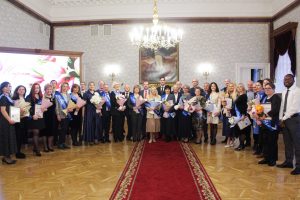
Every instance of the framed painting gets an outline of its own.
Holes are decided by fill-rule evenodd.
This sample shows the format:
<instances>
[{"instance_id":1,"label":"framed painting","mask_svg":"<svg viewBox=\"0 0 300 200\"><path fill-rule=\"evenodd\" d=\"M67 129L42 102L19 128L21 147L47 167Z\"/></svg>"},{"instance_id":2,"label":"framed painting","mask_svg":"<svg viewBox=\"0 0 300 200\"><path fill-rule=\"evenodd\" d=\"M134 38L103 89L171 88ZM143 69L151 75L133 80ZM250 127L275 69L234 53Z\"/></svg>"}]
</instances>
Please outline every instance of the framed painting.
<instances>
[{"instance_id":1,"label":"framed painting","mask_svg":"<svg viewBox=\"0 0 300 200\"><path fill-rule=\"evenodd\" d=\"M178 44L176 47L168 48L170 49L161 48L157 50L142 48L140 48L139 69L139 75L140 83L147 81L150 83L158 83L161 77L165 77L167 83L173 83L179 80L179 55Z\"/></svg>"}]
</instances>

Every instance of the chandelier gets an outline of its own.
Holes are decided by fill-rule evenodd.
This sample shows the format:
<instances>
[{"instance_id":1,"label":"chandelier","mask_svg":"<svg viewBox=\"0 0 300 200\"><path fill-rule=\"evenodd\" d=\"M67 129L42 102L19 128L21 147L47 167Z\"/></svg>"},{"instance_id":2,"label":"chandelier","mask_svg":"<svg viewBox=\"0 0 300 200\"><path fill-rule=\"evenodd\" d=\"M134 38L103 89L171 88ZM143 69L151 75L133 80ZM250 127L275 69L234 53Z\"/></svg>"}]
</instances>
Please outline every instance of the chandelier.
<instances>
[{"instance_id":1,"label":"chandelier","mask_svg":"<svg viewBox=\"0 0 300 200\"><path fill-rule=\"evenodd\" d=\"M167 25L159 23L159 21L157 3L158 0L154 0L153 17L153 25L149 27L136 27L131 31L130 36L131 41L133 45L137 46L140 48L148 48L156 50L159 48L164 48L168 49L171 47L175 47L178 43L182 41L182 30L169 27Z\"/></svg>"}]
</instances>

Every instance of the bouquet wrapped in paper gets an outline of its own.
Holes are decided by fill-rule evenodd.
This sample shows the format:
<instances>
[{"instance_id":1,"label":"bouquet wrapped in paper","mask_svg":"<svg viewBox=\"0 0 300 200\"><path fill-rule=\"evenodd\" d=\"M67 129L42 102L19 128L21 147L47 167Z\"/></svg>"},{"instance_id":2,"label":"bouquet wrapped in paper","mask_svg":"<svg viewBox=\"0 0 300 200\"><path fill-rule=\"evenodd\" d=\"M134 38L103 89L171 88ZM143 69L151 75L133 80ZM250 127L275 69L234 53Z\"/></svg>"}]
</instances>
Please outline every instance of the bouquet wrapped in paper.
<instances>
[{"instance_id":1,"label":"bouquet wrapped in paper","mask_svg":"<svg viewBox=\"0 0 300 200\"><path fill-rule=\"evenodd\" d=\"M19 108L20 108L21 112L21 117L29 117L30 113L29 111L31 107L31 104L30 103L25 101L24 99L20 99L20 100L15 101L15 106Z\"/></svg>"},{"instance_id":2,"label":"bouquet wrapped in paper","mask_svg":"<svg viewBox=\"0 0 300 200\"><path fill-rule=\"evenodd\" d=\"M229 124L230 124L230 128L234 127L241 119L240 117L232 116L234 117L230 117L228 120Z\"/></svg>"},{"instance_id":3,"label":"bouquet wrapped in paper","mask_svg":"<svg viewBox=\"0 0 300 200\"><path fill-rule=\"evenodd\" d=\"M68 105L66 109L62 110L65 115L69 114L68 113L68 110L74 110L76 108L76 104L71 100L69 100Z\"/></svg>"},{"instance_id":4,"label":"bouquet wrapped in paper","mask_svg":"<svg viewBox=\"0 0 300 200\"><path fill-rule=\"evenodd\" d=\"M124 111L126 109L126 105L125 107L124 105L127 100L125 96L121 94L118 94L116 97L117 102L119 106L118 110L120 111Z\"/></svg>"},{"instance_id":5,"label":"bouquet wrapped in paper","mask_svg":"<svg viewBox=\"0 0 300 200\"><path fill-rule=\"evenodd\" d=\"M215 108L215 104L209 100L208 101L207 99L206 104L204 108L207 112L213 112Z\"/></svg>"},{"instance_id":6,"label":"bouquet wrapped in paper","mask_svg":"<svg viewBox=\"0 0 300 200\"><path fill-rule=\"evenodd\" d=\"M154 110L159 110L162 102L160 101L147 101L146 106L145 104L146 108L148 108L153 109L149 111L150 114L154 114Z\"/></svg>"},{"instance_id":7,"label":"bouquet wrapped in paper","mask_svg":"<svg viewBox=\"0 0 300 200\"><path fill-rule=\"evenodd\" d=\"M44 111L45 110L52 106L53 104L53 103L49 101L51 100L47 98L43 98L42 100L41 107Z\"/></svg>"},{"instance_id":8,"label":"bouquet wrapped in paper","mask_svg":"<svg viewBox=\"0 0 300 200\"><path fill-rule=\"evenodd\" d=\"M136 106L135 104L134 111L137 113L139 113L139 109L143 103L144 104L147 100L143 98L141 97L143 96L139 96L136 101Z\"/></svg>"},{"instance_id":9,"label":"bouquet wrapped in paper","mask_svg":"<svg viewBox=\"0 0 300 200\"><path fill-rule=\"evenodd\" d=\"M163 110L166 112L168 112L173 105L174 105L173 100L168 100L170 101L163 101L162 104Z\"/></svg>"},{"instance_id":10,"label":"bouquet wrapped in paper","mask_svg":"<svg viewBox=\"0 0 300 200\"><path fill-rule=\"evenodd\" d=\"M106 101L105 98L102 98L97 91L92 97L90 100L90 101L96 108L96 113L100 113L102 108L102 106L105 102Z\"/></svg>"},{"instance_id":11,"label":"bouquet wrapped in paper","mask_svg":"<svg viewBox=\"0 0 300 200\"><path fill-rule=\"evenodd\" d=\"M82 99L79 97L77 99L76 106L77 108L75 112L74 111L74 115L78 115L78 113L79 109L83 107L85 104L86 106L86 101Z\"/></svg>"}]
</instances>

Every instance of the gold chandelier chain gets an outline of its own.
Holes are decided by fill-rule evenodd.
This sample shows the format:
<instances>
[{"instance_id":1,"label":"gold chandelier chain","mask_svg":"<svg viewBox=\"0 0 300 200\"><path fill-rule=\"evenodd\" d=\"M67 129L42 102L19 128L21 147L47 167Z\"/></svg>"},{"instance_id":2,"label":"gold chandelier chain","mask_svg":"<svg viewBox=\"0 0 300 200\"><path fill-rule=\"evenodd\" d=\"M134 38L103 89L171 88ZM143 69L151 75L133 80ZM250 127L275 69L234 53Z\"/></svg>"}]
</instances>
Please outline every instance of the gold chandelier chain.
<instances>
[{"instance_id":1,"label":"gold chandelier chain","mask_svg":"<svg viewBox=\"0 0 300 200\"><path fill-rule=\"evenodd\" d=\"M159 18L158 15L158 8L157 4L158 0L154 0L153 15L153 23L156 24L157 24L159 19L157 18Z\"/></svg>"}]
</instances>

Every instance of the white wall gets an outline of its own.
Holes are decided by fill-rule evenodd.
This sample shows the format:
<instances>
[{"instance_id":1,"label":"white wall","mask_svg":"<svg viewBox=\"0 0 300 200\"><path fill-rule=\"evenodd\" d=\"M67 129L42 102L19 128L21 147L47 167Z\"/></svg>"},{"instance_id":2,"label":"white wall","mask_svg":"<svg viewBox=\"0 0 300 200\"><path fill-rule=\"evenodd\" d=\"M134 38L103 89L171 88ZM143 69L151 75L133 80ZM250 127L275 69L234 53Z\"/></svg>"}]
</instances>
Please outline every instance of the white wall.
<instances>
[{"instance_id":1,"label":"white wall","mask_svg":"<svg viewBox=\"0 0 300 200\"><path fill-rule=\"evenodd\" d=\"M180 81L190 84L193 77L200 79L202 84L204 81L204 76L195 73L195 68L202 62L209 62L213 64L214 68L211 76L209 76L209 81L215 81L221 84L226 77L235 80L235 63L268 63L269 60L268 55L269 46L268 39L268 24L237 24L205 23L187 23L178 25L184 30L184 37L179 49L180 58L179 59L180 66L179 71L180 77ZM102 80L109 81L109 78L104 74L103 69L107 64L118 64L122 66L122 73L117 79L122 82L128 83L132 85L139 82L139 53L137 48L131 45L129 38L129 33L133 25L112 25L112 36L102 36L102 26L100 26L99 36L91 36L91 31L90 26L70 27L65 27L55 28L55 49L60 50L81 51L85 52L83 57L84 73L85 73L84 80L89 81L95 81Z\"/></svg>"},{"instance_id":2,"label":"white wall","mask_svg":"<svg viewBox=\"0 0 300 200\"><path fill-rule=\"evenodd\" d=\"M5 0L0 0L0 47L9 47L28 48L49 49L49 26L38 20L34 18L29 15ZM43 33L40 32L40 29L42 29Z\"/></svg>"},{"instance_id":3,"label":"white wall","mask_svg":"<svg viewBox=\"0 0 300 200\"><path fill-rule=\"evenodd\" d=\"M296 36L296 55L297 67L297 71L296 73L298 81L297 80L297 85L300 86L300 71L299 73L300 65L300 6L299 6L293 10L289 13L285 15L281 18L275 21L274 24L274 29L275 29L289 22L298 22L298 26Z\"/></svg>"}]
</instances>

